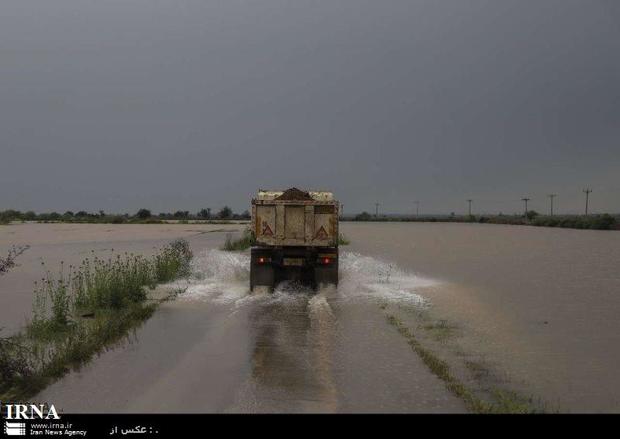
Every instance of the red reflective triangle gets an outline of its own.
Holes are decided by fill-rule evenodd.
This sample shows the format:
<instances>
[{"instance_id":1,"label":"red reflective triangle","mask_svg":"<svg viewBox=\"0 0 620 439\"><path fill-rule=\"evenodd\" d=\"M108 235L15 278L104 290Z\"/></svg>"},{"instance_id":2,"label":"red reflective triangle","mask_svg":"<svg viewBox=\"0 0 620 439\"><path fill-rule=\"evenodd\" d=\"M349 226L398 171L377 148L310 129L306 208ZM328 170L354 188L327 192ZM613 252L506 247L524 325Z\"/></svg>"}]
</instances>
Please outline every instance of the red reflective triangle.
<instances>
[{"instance_id":1,"label":"red reflective triangle","mask_svg":"<svg viewBox=\"0 0 620 439\"><path fill-rule=\"evenodd\" d=\"M315 239L327 239L328 237L328 235L326 231L322 225L319 230L317 232L315 236Z\"/></svg>"},{"instance_id":2,"label":"red reflective triangle","mask_svg":"<svg viewBox=\"0 0 620 439\"><path fill-rule=\"evenodd\" d=\"M273 233L271 229L267 223L265 222L263 225L262 235L267 236L273 236Z\"/></svg>"}]
</instances>

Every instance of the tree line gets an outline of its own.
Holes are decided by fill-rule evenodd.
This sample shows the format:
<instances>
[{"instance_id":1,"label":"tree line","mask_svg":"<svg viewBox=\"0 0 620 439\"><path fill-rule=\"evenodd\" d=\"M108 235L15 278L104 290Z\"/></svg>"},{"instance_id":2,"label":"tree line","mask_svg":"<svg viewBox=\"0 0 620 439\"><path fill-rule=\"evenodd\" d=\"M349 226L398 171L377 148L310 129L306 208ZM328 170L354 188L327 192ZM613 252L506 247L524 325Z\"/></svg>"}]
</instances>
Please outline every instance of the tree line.
<instances>
[{"instance_id":1,"label":"tree line","mask_svg":"<svg viewBox=\"0 0 620 439\"><path fill-rule=\"evenodd\" d=\"M224 206L216 212L212 212L211 208L204 208L194 213L189 211L178 210L174 212L163 212L156 214L152 213L151 210L144 208L139 209L135 214L111 214L101 210L95 213L84 211L72 212L74 211L67 211L63 213L56 212L42 213L36 213L33 211L22 212L18 210L8 210L0 211L0 222L5 224L12 221L39 221L43 222L47 221L58 222L100 222L119 223L134 222L153 223L162 222L168 220L179 220L183 221L192 220L246 220L251 218L248 209L241 213L236 213L228 206Z\"/></svg>"},{"instance_id":2,"label":"tree line","mask_svg":"<svg viewBox=\"0 0 620 439\"><path fill-rule=\"evenodd\" d=\"M345 219L349 221L375 221L380 222L384 221L401 222L444 222L467 223L479 223L552 227L603 230L620 230L620 219L608 214L592 214L588 216L580 215L542 215L533 210L529 210L524 215L457 215L453 212L449 215L426 215L398 216L374 215L366 211Z\"/></svg>"}]
</instances>

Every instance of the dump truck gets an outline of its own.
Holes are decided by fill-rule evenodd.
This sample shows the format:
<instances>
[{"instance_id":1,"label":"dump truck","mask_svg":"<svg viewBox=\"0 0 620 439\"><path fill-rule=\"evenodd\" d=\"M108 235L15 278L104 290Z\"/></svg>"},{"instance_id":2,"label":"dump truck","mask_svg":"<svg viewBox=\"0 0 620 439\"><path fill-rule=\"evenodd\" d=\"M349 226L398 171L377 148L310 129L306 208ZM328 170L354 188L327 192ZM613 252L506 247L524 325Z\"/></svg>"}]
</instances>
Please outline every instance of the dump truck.
<instances>
[{"instance_id":1,"label":"dump truck","mask_svg":"<svg viewBox=\"0 0 620 439\"><path fill-rule=\"evenodd\" d=\"M250 290L254 291L256 287L263 286L272 289L282 281L296 281L311 286L315 289L328 284L338 285L338 220L339 204L331 192L315 191L304 191L294 187L283 191L259 190L256 198L252 199L252 214L251 227L255 237L255 244L251 249Z\"/></svg>"}]
</instances>

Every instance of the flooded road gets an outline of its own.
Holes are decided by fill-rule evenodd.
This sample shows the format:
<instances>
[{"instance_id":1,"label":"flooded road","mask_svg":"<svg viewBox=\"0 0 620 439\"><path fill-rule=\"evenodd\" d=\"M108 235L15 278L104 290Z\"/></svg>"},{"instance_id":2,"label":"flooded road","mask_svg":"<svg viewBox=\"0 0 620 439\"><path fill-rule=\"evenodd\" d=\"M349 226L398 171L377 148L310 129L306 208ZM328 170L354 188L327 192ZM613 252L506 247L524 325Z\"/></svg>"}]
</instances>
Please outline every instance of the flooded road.
<instances>
[{"instance_id":1,"label":"flooded road","mask_svg":"<svg viewBox=\"0 0 620 439\"><path fill-rule=\"evenodd\" d=\"M37 399L54 401L57 406L69 412L266 412L465 412L464 403L448 392L442 382L428 370L403 339L387 324L378 304L383 294L371 286L363 288L358 296L359 281L367 276L362 270L369 258L362 258L361 267L355 264L360 257L350 254L344 254L342 282L338 289L327 288L317 293L291 285L282 285L272 294L248 294L249 255L224 252L216 249L206 249L197 255L193 263L196 279L177 283L188 288L175 302L165 303L153 318L120 348L107 352L81 370L50 386ZM387 287L386 280L377 279L383 289ZM85 401L84 395L99 395ZM416 302L421 299L414 294L409 293Z\"/></svg>"},{"instance_id":2,"label":"flooded road","mask_svg":"<svg viewBox=\"0 0 620 439\"><path fill-rule=\"evenodd\" d=\"M29 310L28 283L40 275L40 259L51 257L50 267L60 258L78 260L92 249L105 253L111 247L145 253L179 235L188 238L195 254L193 279L178 283L188 289L176 301L165 303L130 339L47 388L37 397L69 412L464 412L465 403L453 395L388 322L383 308L398 310L421 309L457 328L453 340L460 356L476 353L520 392L542 399L554 411L620 411L620 382L615 375L620 362L620 273L620 233L471 224L345 223L340 226L352 243L341 248L340 287L323 289L316 294L292 285L282 285L272 294L248 294L249 255L217 251L227 232L243 226L171 225L118 226L18 225L0 229L0 250L10 243L33 245L20 260L21 266L0 280L1 318L17 327Z\"/></svg>"}]
</instances>

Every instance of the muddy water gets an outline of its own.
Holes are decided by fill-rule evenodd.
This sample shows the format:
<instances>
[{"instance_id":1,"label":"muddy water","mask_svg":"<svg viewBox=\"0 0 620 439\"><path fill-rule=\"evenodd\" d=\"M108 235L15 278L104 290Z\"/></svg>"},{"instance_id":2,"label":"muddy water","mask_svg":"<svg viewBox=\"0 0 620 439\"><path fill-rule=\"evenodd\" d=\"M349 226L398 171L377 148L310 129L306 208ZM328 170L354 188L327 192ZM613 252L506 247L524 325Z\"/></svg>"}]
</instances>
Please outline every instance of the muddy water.
<instances>
[{"instance_id":1,"label":"muddy water","mask_svg":"<svg viewBox=\"0 0 620 439\"><path fill-rule=\"evenodd\" d=\"M457 323L464 331L461 341L465 350L481 352L493 362L525 393L540 396L555 410L579 412L620 412L620 239L620 233L613 232L470 224L385 224L345 224L343 228L352 241L351 249L392 263L402 268L438 280L438 286L425 289L419 293L429 299L436 314Z\"/></svg>"},{"instance_id":2,"label":"muddy water","mask_svg":"<svg viewBox=\"0 0 620 439\"><path fill-rule=\"evenodd\" d=\"M409 277L407 286L398 286L382 276L387 267L379 261L353 254L343 254L342 282L338 289L328 288L315 293L297 285L281 285L271 294L248 294L248 255L209 248L199 252L194 261L194 279L177 283L188 290L174 302L167 304L137 332L136 337L45 390L37 399L52 400L66 411L183 412L460 412L465 410L463 403L446 391L443 383L428 371L403 339L388 325L378 306L383 300L403 300L418 304L422 297L404 289L429 284L425 280ZM383 294L392 289L395 296ZM86 399L83 395L99 395Z\"/></svg>"},{"instance_id":3,"label":"muddy water","mask_svg":"<svg viewBox=\"0 0 620 439\"><path fill-rule=\"evenodd\" d=\"M620 233L459 224L345 224L341 227L353 243L341 251L341 283L337 289L325 289L316 294L293 285L281 285L274 294L248 294L248 255L216 251L226 232L188 230L196 227L176 225L159 231L148 226L132 226L135 239L116 226L80 231L90 238L74 243L74 233L51 225L39 225L35 235L46 244L35 244L12 278L3 278L0 298L5 304L0 311L5 319L11 314L4 306L12 307L11 286L26 284L42 255L75 257L93 245L103 252L111 241L114 246L148 251L156 244L179 234L188 237L195 253L194 277L184 285L188 291L175 302L165 304L130 340L46 389L38 398L51 401L68 411L116 412L458 412L466 409L422 363L398 333L387 323L378 305L423 306L458 326L461 349L482 354L522 392L543 398L551 407L563 411L619 411L620 380L614 377L620 361L620 276L617 269L620 258ZM0 244L11 237L1 228Z\"/></svg>"},{"instance_id":4,"label":"muddy water","mask_svg":"<svg viewBox=\"0 0 620 439\"><path fill-rule=\"evenodd\" d=\"M62 261L66 271L71 264L76 265L86 258L95 256L105 258L125 252L148 255L153 253L175 238L185 238L199 247L220 245L224 234L242 229L243 225L198 225L194 224L130 225L88 224L36 224L29 223L0 226L0 255L5 256L11 245L31 247L17 259L17 266L0 278L0 326L5 334L14 332L20 329L31 314L33 285L35 281L39 281L48 270L54 273L58 272Z\"/></svg>"},{"instance_id":5,"label":"muddy water","mask_svg":"<svg viewBox=\"0 0 620 439\"><path fill-rule=\"evenodd\" d=\"M188 289L177 301L163 305L153 318L116 348L106 352L79 371L73 372L38 395L37 400L51 401L67 412L461 412L466 409L461 401L446 391L443 383L431 374L399 334L387 324L378 304L388 301L417 304L424 300L414 291L433 282L397 270L379 260L352 253L342 253L342 282L338 289L324 289L317 294L296 285L282 285L272 294L248 294L249 258L247 254L217 251L227 232L210 229L197 232L194 227L176 226L159 230L140 225L132 230L133 238L126 229L111 227L77 230L63 226L35 225L21 229L21 239L29 237L32 247L2 288L5 293L21 282L26 285L40 269L40 257L54 255L51 266L60 259L75 260L91 246L104 255L112 249L150 252L160 243L177 236L187 236L195 253L193 279L179 283ZM20 244L17 233L7 237ZM27 309L20 301L13 309ZM24 302L31 300L24 289Z\"/></svg>"}]
</instances>

